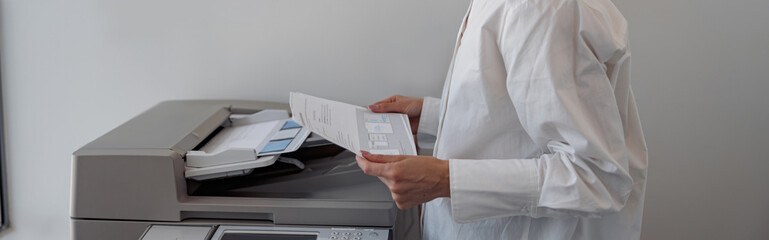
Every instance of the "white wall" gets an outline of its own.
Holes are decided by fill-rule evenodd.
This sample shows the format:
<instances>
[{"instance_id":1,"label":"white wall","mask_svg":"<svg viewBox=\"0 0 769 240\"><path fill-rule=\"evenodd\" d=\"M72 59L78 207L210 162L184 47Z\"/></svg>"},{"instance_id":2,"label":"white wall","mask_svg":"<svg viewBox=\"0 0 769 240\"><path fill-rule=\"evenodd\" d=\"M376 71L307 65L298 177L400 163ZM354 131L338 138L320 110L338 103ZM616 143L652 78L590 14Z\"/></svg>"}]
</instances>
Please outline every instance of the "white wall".
<instances>
[{"instance_id":1,"label":"white wall","mask_svg":"<svg viewBox=\"0 0 769 240\"><path fill-rule=\"evenodd\" d=\"M0 4L0 23L2 27L2 83L6 117L7 163L11 228L0 234L3 239L68 239L69 173L71 152L161 100L186 98L237 98L285 101L289 90L298 90L362 105L397 92L409 95L439 95L459 24L469 0L219 0L112 1L98 0L3 0ZM633 82L651 154L643 239L769 239L769 203L769 158L761 153L769 143L769 93L769 57L768 2L756 0L644 1L616 0L630 22L633 53Z\"/></svg>"},{"instance_id":2,"label":"white wall","mask_svg":"<svg viewBox=\"0 0 769 240\"><path fill-rule=\"evenodd\" d=\"M629 21L633 56L632 70L634 90L637 96L650 156L643 239L769 239L769 156L765 153L769 145L769 39L769 0L734 0L730 1L708 0L615 0L617 5Z\"/></svg>"}]
</instances>

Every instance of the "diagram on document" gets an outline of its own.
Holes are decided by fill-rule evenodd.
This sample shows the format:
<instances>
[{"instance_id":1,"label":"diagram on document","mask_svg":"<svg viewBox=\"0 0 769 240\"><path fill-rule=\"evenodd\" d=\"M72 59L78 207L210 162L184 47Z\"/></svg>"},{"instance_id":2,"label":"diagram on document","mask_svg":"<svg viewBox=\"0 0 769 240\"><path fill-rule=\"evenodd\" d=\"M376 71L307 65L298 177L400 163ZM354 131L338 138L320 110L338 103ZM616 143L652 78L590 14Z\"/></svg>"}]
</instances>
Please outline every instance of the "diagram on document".
<instances>
[{"instance_id":1,"label":"diagram on document","mask_svg":"<svg viewBox=\"0 0 769 240\"><path fill-rule=\"evenodd\" d=\"M389 113L374 113L367 109L362 107L312 96L296 92L291 92L289 101L294 121L332 142L359 155L361 150L370 152L374 154L399 155L416 155L416 149L408 118L405 114Z\"/></svg>"}]
</instances>

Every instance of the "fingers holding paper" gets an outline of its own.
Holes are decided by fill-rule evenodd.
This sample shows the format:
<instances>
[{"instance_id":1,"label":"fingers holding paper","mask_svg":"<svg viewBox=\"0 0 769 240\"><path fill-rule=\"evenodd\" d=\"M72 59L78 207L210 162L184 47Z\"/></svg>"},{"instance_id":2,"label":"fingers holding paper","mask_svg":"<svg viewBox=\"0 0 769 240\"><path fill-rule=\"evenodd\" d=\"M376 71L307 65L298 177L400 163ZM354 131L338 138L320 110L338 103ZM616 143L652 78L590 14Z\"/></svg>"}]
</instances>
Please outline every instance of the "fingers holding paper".
<instances>
[{"instance_id":1,"label":"fingers holding paper","mask_svg":"<svg viewBox=\"0 0 769 240\"><path fill-rule=\"evenodd\" d=\"M450 197L449 174L449 162L432 157L426 156L392 155L381 155L373 154L363 151L361 156L356 156L357 164L366 174L378 177L381 181L387 185L391 192L393 200L400 209L407 209L421 203L426 202L439 197Z\"/></svg>"},{"instance_id":2,"label":"fingers holding paper","mask_svg":"<svg viewBox=\"0 0 769 240\"><path fill-rule=\"evenodd\" d=\"M368 107L372 112L381 113L400 113L408 115L412 131L412 133L416 133L418 127L422 109L423 102L423 98L418 98L408 97L400 95L394 95L387 98L368 106Z\"/></svg>"}]
</instances>

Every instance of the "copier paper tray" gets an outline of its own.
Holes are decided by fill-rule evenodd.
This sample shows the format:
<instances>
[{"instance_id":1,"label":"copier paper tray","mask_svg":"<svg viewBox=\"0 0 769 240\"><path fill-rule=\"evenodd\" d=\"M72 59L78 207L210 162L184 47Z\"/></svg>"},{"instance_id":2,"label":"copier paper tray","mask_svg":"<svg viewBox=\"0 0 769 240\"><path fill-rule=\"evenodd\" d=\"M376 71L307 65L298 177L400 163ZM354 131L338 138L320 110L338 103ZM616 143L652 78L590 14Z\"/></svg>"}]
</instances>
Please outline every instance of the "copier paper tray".
<instances>
[{"instance_id":1,"label":"copier paper tray","mask_svg":"<svg viewBox=\"0 0 769 240\"><path fill-rule=\"evenodd\" d=\"M390 197L389 191L382 191L384 186L378 179L369 177L363 174L357 166L353 154L335 145L329 145L318 147L301 149L285 156L298 159L304 163L305 169L300 169L293 165L279 162L267 167L258 168L248 175L238 177L202 182L191 181L188 185L189 195L194 196L241 197L258 197L328 199L343 199L361 201L367 201L386 199Z\"/></svg>"}]
</instances>

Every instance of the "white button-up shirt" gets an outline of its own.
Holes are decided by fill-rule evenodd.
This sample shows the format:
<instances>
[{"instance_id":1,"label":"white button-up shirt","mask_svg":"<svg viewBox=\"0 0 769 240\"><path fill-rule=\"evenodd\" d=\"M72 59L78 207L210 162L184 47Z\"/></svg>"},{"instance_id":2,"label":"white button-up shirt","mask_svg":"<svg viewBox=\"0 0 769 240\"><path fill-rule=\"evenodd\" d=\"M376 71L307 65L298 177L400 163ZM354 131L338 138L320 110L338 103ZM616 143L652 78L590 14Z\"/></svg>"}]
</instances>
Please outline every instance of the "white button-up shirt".
<instances>
[{"instance_id":1,"label":"white button-up shirt","mask_svg":"<svg viewBox=\"0 0 769 240\"><path fill-rule=\"evenodd\" d=\"M588 240L611 239L639 239L646 179L647 151L632 91L629 82L630 59L626 20L609 0L474 0L460 29L454 56L441 99L425 98L419 132L437 135L434 155L438 158L449 160L451 198L439 198L425 204L423 219L423 238L428 239L580 239Z\"/></svg>"}]
</instances>

